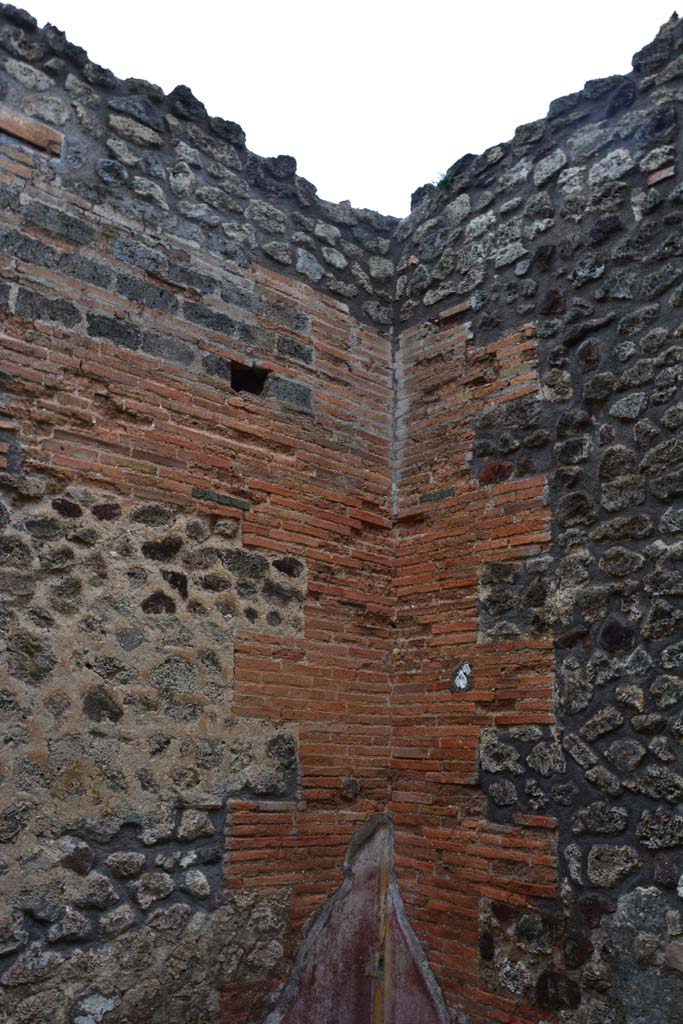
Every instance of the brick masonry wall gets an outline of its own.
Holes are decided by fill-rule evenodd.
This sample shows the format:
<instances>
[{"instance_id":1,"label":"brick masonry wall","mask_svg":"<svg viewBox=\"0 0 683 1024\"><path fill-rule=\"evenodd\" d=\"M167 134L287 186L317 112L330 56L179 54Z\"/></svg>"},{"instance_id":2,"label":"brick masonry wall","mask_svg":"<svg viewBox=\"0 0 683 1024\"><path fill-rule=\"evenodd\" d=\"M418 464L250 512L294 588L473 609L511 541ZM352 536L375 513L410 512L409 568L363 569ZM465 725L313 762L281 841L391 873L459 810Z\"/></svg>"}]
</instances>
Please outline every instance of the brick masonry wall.
<instances>
[{"instance_id":1,"label":"brick masonry wall","mask_svg":"<svg viewBox=\"0 0 683 1024\"><path fill-rule=\"evenodd\" d=\"M679 205L681 26L676 17L634 58L632 75L587 83L583 91L552 103L547 119L519 129L512 142L456 164L440 184L417 191L413 213L396 231L407 244L399 263L399 320L409 325L398 337L397 449L399 546L397 586L400 654L394 675L392 799L395 805L397 872L410 892L417 935L428 947L438 978L464 1020L630 1021L679 1019L681 989L680 827L681 757L677 720L680 684L680 590L676 567L680 514L679 420L681 373ZM459 829L469 837L453 861L451 844Z\"/></svg>"},{"instance_id":2,"label":"brick masonry wall","mask_svg":"<svg viewBox=\"0 0 683 1024\"><path fill-rule=\"evenodd\" d=\"M418 327L401 335L397 425L400 450L396 577L398 642L393 681L392 792L397 876L419 937L426 943L447 999L472 1021L525 1021L542 1019L545 1011L518 1005L521 993L481 983L479 945L481 907L490 903L535 913L557 898L555 822L549 817L517 812L505 825L488 821L478 773L479 737L502 729L520 735L553 724L552 645L547 638L528 636L500 637L482 630L477 585L483 575L511 562L532 567L549 545L548 518L543 477L477 480L472 471L473 418L490 408L502 410L538 389L535 333L528 327L487 346L477 347L459 309L448 309L438 324Z\"/></svg>"},{"instance_id":3,"label":"brick masonry wall","mask_svg":"<svg viewBox=\"0 0 683 1024\"><path fill-rule=\"evenodd\" d=\"M389 731L390 556L388 550L390 348L386 337L351 318L338 301L265 267L244 268L182 239L141 237L136 223L51 181L50 157L9 141L4 144L3 281L3 564L7 642L3 693L12 730L3 758L6 924L1 1012L6 1020L68 1020L99 1011L122 1021L217 1019L221 989L228 1020L243 1006L250 1020L285 970L304 921L340 883L346 845L360 825L386 802ZM260 395L240 389L240 373L254 364L268 375ZM222 874L227 896L218 900Z\"/></svg>"},{"instance_id":4,"label":"brick masonry wall","mask_svg":"<svg viewBox=\"0 0 683 1024\"><path fill-rule=\"evenodd\" d=\"M0 762L0 1022L57 1024L320 1020L489 1024L641 1024L676 1022L683 994L681 684L681 281L680 94L683 30L674 17L635 58L632 74L591 82L505 144L456 163L439 185L420 188L404 222L320 200L289 158L249 154L240 126L211 117L184 86L167 96L144 81L119 82L55 30L4 4L0 11L0 617L0 705L6 726Z\"/></svg>"}]
</instances>

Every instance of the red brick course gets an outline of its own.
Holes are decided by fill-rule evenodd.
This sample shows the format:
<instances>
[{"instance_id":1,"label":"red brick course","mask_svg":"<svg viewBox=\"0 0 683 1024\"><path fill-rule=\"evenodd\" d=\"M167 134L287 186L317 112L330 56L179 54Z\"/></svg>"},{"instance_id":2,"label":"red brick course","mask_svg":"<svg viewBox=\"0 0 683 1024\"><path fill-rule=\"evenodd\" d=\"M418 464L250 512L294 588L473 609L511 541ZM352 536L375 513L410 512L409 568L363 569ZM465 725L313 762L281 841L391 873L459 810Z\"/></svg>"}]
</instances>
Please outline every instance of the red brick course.
<instances>
[{"instance_id":1,"label":"red brick course","mask_svg":"<svg viewBox=\"0 0 683 1024\"><path fill-rule=\"evenodd\" d=\"M472 417L485 406L536 392L535 342L531 326L482 348L449 319L402 335L394 367L389 336L354 322L341 304L298 282L259 267L245 271L177 242L182 259L308 316L308 334L270 323L262 316L230 308L231 315L261 331L252 352L238 339L199 327L178 315L147 309L119 294L14 258L2 257L3 279L10 284L173 338L193 353L189 367L124 348L53 321L28 322L10 311L2 315L2 370L11 377L8 406L0 412L0 428L16 437L25 471L242 520L244 546L306 556L309 577L303 636L282 638L247 630L236 636L233 714L297 723L301 772L299 798L292 803L231 801L227 832L226 887L287 891L291 905L290 955L294 953L304 924L339 885L347 843L373 812L390 810L395 825L395 869L407 910L449 1004L463 1008L473 1023L528 1024L539 1019L535 1011L479 989L478 946L480 902L484 897L522 906L556 893L555 838L552 819L518 817L514 827L487 823L477 776L477 742L482 726L552 723L551 643L524 637L489 642L479 632L477 576L484 563L539 553L550 539L542 478L508 480L497 471L477 480L471 472ZM256 362L313 388L315 416L305 416L266 396L238 393L203 369L199 358L208 353ZM59 204L69 203L101 231L91 255L105 267L148 278L116 260L114 242L129 229L60 189ZM266 992L249 982L224 991L223 1020L243 1024L259 1019ZM268 341L277 332L298 339L313 351L310 366L276 356ZM0 153L0 176L28 179L33 162L21 149L5 145ZM464 659L475 667L470 690L451 692L452 671ZM29 235L63 252L81 252L81 247L35 229ZM339 790L348 775L360 781L360 796L347 804ZM196 489L249 504L244 509L194 495ZM154 282L178 301L189 297L188 290ZM392 372L400 383L392 426ZM47 204L58 200L42 184L36 193ZM398 487L396 508L391 508L392 472ZM0 444L0 466L10 443Z\"/></svg>"},{"instance_id":2,"label":"red brick course","mask_svg":"<svg viewBox=\"0 0 683 1024\"><path fill-rule=\"evenodd\" d=\"M477 578L484 564L537 554L549 540L543 478L479 481L471 474L472 421L486 406L536 392L535 343L531 326L481 348L466 327L443 327L420 327L401 336L398 408L399 492L395 587L398 640L392 679L392 812L395 828L395 870L417 934L429 951L430 961L449 1004L458 1006L476 1023L538 1021L540 1012L480 990L478 956L480 902L484 898L521 906L556 895L556 842L551 820L531 818L512 827L488 823L477 776L477 742L482 726L553 723L553 667L551 642L523 637L491 641L481 634L477 604ZM453 671L465 660L474 667L469 690L452 692Z\"/></svg>"}]
</instances>

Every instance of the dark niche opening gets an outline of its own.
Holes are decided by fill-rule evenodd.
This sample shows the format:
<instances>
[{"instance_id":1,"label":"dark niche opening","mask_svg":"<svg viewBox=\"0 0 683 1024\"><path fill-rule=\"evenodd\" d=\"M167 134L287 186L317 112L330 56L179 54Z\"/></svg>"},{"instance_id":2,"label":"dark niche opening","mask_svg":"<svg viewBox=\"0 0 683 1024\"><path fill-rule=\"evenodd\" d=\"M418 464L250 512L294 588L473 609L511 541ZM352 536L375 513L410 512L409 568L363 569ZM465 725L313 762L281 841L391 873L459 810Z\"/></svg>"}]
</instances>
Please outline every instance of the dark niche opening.
<instances>
[{"instance_id":1,"label":"dark niche opening","mask_svg":"<svg viewBox=\"0 0 683 1024\"><path fill-rule=\"evenodd\" d=\"M248 366L234 362L232 362L231 369L231 385L234 391L238 392L243 391L256 395L261 395L263 391L265 383L271 371L254 366Z\"/></svg>"}]
</instances>

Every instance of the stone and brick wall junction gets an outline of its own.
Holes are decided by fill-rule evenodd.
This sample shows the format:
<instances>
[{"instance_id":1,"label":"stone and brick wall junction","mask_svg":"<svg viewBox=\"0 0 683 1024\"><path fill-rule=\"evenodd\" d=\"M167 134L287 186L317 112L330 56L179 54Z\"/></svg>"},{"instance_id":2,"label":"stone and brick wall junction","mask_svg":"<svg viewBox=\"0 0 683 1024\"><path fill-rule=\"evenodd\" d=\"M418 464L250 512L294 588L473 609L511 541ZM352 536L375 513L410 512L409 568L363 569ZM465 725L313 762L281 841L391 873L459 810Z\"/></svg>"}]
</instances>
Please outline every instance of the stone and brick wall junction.
<instances>
[{"instance_id":1,"label":"stone and brick wall junction","mask_svg":"<svg viewBox=\"0 0 683 1024\"><path fill-rule=\"evenodd\" d=\"M446 1024L672 1024L683 1019L683 641L683 443L683 271L680 101L683 96L683 25L674 17L634 59L632 74L587 83L505 144L455 163L440 183L417 190L405 221L321 200L290 158L250 154L239 126L211 116L185 86L168 95L143 80L119 81L53 28L5 4L0 7L0 865L0 1021L4 1024L296 1024Z\"/></svg>"}]
</instances>

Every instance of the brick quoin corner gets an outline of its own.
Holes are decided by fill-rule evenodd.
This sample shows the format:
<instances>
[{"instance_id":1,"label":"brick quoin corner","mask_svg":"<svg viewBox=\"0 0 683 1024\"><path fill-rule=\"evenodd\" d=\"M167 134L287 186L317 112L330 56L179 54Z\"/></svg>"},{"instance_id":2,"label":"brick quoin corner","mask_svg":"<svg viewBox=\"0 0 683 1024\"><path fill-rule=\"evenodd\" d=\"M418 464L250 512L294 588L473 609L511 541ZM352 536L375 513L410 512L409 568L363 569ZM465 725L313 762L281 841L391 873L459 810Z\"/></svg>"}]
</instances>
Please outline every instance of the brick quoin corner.
<instances>
[{"instance_id":1,"label":"brick quoin corner","mask_svg":"<svg viewBox=\"0 0 683 1024\"><path fill-rule=\"evenodd\" d=\"M290 157L251 154L240 125L212 116L185 85L168 94L141 79L119 80L56 29L5 3L0 7L0 1024L683 1024L683 186L680 182L683 24L675 15L633 59L632 73L589 82L503 144L455 163L439 183L418 189L404 221L321 199Z\"/></svg>"}]
</instances>

